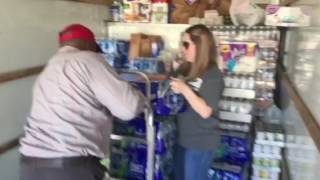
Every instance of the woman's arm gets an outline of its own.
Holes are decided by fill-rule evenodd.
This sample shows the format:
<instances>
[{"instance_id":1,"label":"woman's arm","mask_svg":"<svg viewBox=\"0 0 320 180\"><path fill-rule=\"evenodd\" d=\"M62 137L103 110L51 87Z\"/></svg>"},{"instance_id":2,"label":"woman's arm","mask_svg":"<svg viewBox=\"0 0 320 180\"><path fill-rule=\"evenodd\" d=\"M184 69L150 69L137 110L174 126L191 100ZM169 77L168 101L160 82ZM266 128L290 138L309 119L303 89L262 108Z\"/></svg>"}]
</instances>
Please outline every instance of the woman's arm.
<instances>
[{"instance_id":1,"label":"woman's arm","mask_svg":"<svg viewBox=\"0 0 320 180\"><path fill-rule=\"evenodd\" d=\"M172 89L175 93L179 93L183 95L189 103L192 108L204 119L207 119L212 116L213 112L213 109L208 105L206 101L195 93L186 83L179 79L174 78L170 78L172 79L172 82L170 84Z\"/></svg>"}]
</instances>

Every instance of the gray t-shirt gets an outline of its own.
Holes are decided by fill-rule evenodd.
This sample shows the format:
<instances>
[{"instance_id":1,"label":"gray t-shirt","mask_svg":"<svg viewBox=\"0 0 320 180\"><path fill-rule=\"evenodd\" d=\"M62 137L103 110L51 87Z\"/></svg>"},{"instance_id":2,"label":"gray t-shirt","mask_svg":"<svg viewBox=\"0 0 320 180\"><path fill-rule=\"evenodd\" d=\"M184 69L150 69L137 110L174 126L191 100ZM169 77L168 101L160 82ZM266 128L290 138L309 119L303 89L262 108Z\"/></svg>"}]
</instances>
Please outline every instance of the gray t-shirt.
<instances>
[{"instance_id":1,"label":"gray t-shirt","mask_svg":"<svg viewBox=\"0 0 320 180\"><path fill-rule=\"evenodd\" d=\"M223 92L224 84L223 75L221 71L217 68L211 68L201 77L202 83L197 94L204 99L209 106L213 108L213 116L207 119L203 119L197 112L195 112L190 106L187 111L182 114L178 116L178 144L186 148L199 149L214 149L218 147L219 141L218 118L218 104Z\"/></svg>"}]
</instances>

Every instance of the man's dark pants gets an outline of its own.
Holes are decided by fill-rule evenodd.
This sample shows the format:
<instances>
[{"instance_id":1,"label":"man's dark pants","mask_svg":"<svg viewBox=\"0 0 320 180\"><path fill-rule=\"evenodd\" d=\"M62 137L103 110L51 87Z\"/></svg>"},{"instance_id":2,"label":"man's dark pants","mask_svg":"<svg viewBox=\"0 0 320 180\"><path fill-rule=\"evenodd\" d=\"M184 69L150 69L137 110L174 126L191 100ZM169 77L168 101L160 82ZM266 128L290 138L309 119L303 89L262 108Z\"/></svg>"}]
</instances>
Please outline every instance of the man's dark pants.
<instances>
[{"instance_id":1,"label":"man's dark pants","mask_svg":"<svg viewBox=\"0 0 320 180\"><path fill-rule=\"evenodd\" d=\"M48 159L42 158L37 158L22 156L20 163L20 180L103 180L105 169L100 163L98 158L94 157L81 157L59 158L52 158Z\"/></svg>"}]
</instances>

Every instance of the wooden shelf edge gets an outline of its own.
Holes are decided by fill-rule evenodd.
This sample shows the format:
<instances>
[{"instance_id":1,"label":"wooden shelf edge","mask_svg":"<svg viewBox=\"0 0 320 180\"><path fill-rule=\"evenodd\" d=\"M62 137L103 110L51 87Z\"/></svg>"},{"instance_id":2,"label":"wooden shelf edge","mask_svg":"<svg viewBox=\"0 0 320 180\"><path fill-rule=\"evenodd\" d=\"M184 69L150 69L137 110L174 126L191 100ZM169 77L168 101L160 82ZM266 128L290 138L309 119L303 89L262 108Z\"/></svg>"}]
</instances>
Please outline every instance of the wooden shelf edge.
<instances>
[{"instance_id":1,"label":"wooden shelf edge","mask_svg":"<svg viewBox=\"0 0 320 180\"><path fill-rule=\"evenodd\" d=\"M65 1L69 1L82 3L86 3L100 5L104 5L109 6L111 5L113 1L111 0L63 0Z\"/></svg>"},{"instance_id":2,"label":"wooden shelf edge","mask_svg":"<svg viewBox=\"0 0 320 180\"><path fill-rule=\"evenodd\" d=\"M316 119L310 110L307 106L297 90L293 83L290 79L286 72L285 72L283 68L279 68L279 70L280 76L287 90L289 95L293 101L295 106L301 117L314 142L320 152L320 126Z\"/></svg>"},{"instance_id":3,"label":"wooden shelf edge","mask_svg":"<svg viewBox=\"0 0 320 180\"><path fill-rule=\"evenodd\" d=\"M19 70L11 71L10 72L0 73L0 84L3 83L10 81L11 81L23 78L34 75L38 74L43 70L44 66L45 65L41 65L41 66L32 67Z\"/></svg>"},{"instance_id":4,"label":"wooden shelf edge","mask_svg":"<svg viewBox=\"0 0 320 180\"><path fill-rule=\"evenodd\" d=\"M0 146L0 155L6 153L6 152L11 150L18 146L19 144L19 140L21 136L20 134L19 136L1 145Z\"/></svg>"}]
</instances>

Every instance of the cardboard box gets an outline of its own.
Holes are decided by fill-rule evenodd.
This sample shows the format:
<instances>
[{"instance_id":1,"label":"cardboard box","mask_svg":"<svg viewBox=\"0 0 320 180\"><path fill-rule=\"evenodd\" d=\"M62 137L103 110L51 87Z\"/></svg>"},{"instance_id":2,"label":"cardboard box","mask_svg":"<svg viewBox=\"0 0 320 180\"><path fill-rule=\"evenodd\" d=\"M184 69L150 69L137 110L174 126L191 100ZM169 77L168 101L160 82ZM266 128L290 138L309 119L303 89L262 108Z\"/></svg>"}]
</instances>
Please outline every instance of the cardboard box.
<instances>
[{"instance_id":1,"label":"cardboard box","mask_svg":"<svg viewBox=\"0 0 320 180\"><path fill-rule=\"evenodd\" d=\"M124 9L123 7L124 15L124 21L127 22L150 22L151 20L151 15L152 5L151 1L145 0L147 1L137 0L125 0L123 1L124 5Z\"/></svg>"},{"instance_id":2,"label":"cardboard box","mask_svg":"<svg viewBox=\"0 0 320 180\"><path fill-rule=\"evenodd\" d=\"M219 15L223 16L227 16L231 14L230 13L231 0L216 0L211 4L210 9L213 10L217 10L219 14Z\"/></svg>"},{"instance_id":3,"label":"cardboard box","mask_svg":"<svg viewBox=\"0 0 320 180\"><path fill-rule=\"evenodd\" d=\"M191 17L195 17L197 12L198 14L200 13L196 11L200 2L199 1L199 0L194 2L193 4L189 5L183 0L173 0L172 2L173 8L174 6L173 11L171 11L170 19L170 23L184 24L188 23L189 18Z\"/></svg>"},{"instance_id":4,"label":"cardboard box","mask_svg":"<svg viewBox=\"0 0 320 180\"><path fill-rule=\"evenodd\" d=\"M131 34L130 45L129 49L129 53L128 57L129 61L135 59L133 58L139 57L140 51L140 46L143 34Z\"/></svg>"},{"instance_id":5,"label":"cardboard box","mask_svg":"<svg viewBox=\"0 0 320 180\"><path fill-rule=\"evenodd\" d=\"M153 55L153 49L152 44L157 43L155 44L162 45L163 45L163 41L161 37L160 36L152 35L148 35L140 33L135 33L137 34L131 34L130 44L129 53L129 60L132 60L137 57L152 57Z\"/></svg>"}]
</instances>

